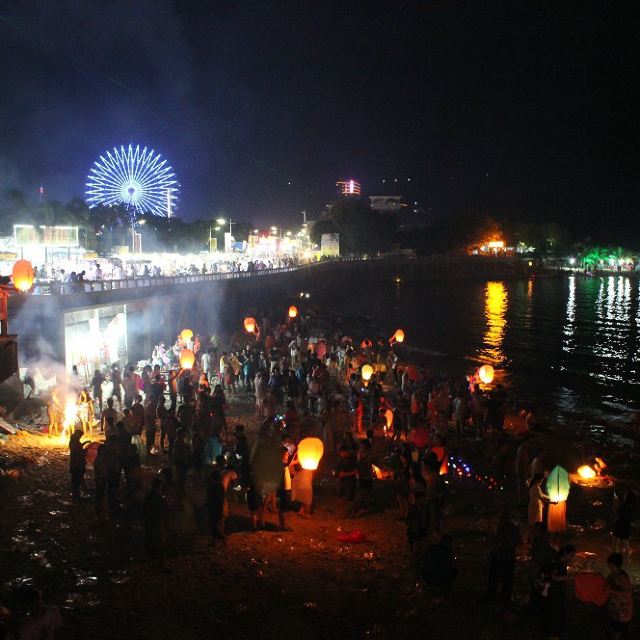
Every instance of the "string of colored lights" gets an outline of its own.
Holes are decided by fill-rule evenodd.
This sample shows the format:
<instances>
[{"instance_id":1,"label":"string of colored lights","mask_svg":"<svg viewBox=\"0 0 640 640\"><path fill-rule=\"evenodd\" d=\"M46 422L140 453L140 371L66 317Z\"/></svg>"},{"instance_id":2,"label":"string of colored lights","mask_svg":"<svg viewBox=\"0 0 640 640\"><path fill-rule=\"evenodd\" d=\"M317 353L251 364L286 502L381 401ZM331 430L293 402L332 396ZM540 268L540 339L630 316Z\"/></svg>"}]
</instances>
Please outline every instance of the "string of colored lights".
<instances>
[{"instance_id":1,"label":"string of colored lights","mask_svg":"<svg viewBox=\"0 0 640 640\"><path fill-rule=\"evenodd\" d=\"M459 479L468 478L482 484L489 490L503 490L503 485L495 478L489 475L483 475L476 473L464 459L453 456L449 456L449 462L452 474Z\"/></svg>"}]
</instances>

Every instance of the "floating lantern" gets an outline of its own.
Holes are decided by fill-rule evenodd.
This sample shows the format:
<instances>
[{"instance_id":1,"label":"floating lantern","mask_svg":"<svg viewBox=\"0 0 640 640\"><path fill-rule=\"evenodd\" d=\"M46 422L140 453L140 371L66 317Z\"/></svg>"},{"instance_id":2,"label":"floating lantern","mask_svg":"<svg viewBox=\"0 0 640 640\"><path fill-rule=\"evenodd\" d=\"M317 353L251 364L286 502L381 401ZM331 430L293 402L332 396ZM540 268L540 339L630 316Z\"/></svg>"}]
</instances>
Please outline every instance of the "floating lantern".
<instances>
[{"instance_id":1,"label":"floating lantern","mask_svg":"<svg viewBox=\"0 0 640 640\"><path fill-rule=\"evenodd\" d=\"M193 337L193 331L190 329L183 329L180 335L181 339L185 342L189 340Z\"/></svg>"},{"instance_id":2,"label":"floating lantern","mask_svg":"<svg viewBox=\"0 0 640 640\"><path fill-rule=\"evenodd\" d=\"M600 607L605 605L609 597L609 593L608 584L605 578L599 573L580 572L576 574L574 578L575 592L577 599L588 604L593 604Z\"/></svg>"},{"instance_id":3,"label":"floating lantern","mask_svg":"<svg viewBox=\"0 0 640 640\"><path fill-rule=\"evenodd\" d=\"M589 480L595 478L596 474L594 469L588 465L583 465L578 468L577 472L581 479Z\"/></svg>"},{"instance_id":4,"label":"floating lantern","mask_svg":"<svg viewBox=\"0 0 640 640\"><path fill-rule=\"evenodd\" d=\"M413 442L417 449L422 449L426 448L429 443L430 437L429 431L424 427L420 426L415 428L413 432L412 437Z\"/></svg>"},{"instance_id":5,"label":"floating lantern","mask_svg":"<svg viewBox=\"0 0 640 640\"><path fill-rule=\"evenodd\" d=\"M291 305L288 310L288 315L290 319L292 319L296 318L298 314L298 310L296 306L295 305Z\"/></svg>"},{"instance_id":6,"label":"floating lantern","mask_svg":"<svg viewBox=\"0 0 640 640\"><path fill-rule=\"evenodd\" d=\"M184 369L190 369L193 367L195 360L195 356L192 350L188 349L183 349L180 353L179 359L181 368Z\"/></svg>"},{"instance_id":7,"label":"floating lantern","mask_svg":"<svg viewBox=\"0 0 640 640\"><path fill-rule=\"evenodd\" d=\"M256 333L256 330L257 324L255 319L251 317L248 317L244 319L244 326L245 330L249 333Z\"/></svg>"},{"instance_id":8,"label":"floating lantern","mask_svg":"<svg viewBox=\"0 0 640 640\"><path fill-rule=\"evenodd\" d=\"M390 344L393 344L394 342L401 343L403 342L405 338L405 334L403 330L402 329L398 329L390 339Z\"/></svg>"},{"instance_id":9,"label":"floating lantern","mask_svg":"<svg viewBox=\"0 0 640 640\"><path fill-rule=\"evenodd\" d=\"M361 343L361 349L368 349L373 348L373 342L369 339L364 339Z\"/></svg>"},{"instance_id":10,"label":"floating lantern","mask_svg":"<svg viewBox=\"0 0 640 640\"><path fill-rule=\"evenodd\" d=\"M364 364L361 370L362 381L368 382L371 378L374 372L374 370L372 366L368 364Z\"/></svg>"},{"instance_id":11,"label":"floating lantern","mask_svg":"<svg viewBox=\"0 0 640 640\"><path fill-rule=\"evenodd\" d=\"M392 409L388 408L384 411L385 425L386 430L391 430L393 426L394 418L394 413Z\"/></svg>"},{"instance_id":12,"label":"floating lantern","mask_svg":"<svg viewBox=\"0 0 640 640\"><path fill-rule=\"evenodd\" d=\"M297 453L299 462L303 469L310 470L317 470L319 462L323 455L324 451L322 440L314 437L306 437L299 443Z\"/></svg>"},{"instance_id":13,"label":"floating lantern","mask_svg":"<svg viewBox=\"0 0 640 640\"><path fill-rule=\"evenodd\" d=\"M570 482L567 470L557 465L548 476L546 484L547 493L551 502L548 509L547 528L549 532L560 532L566 530L566 501L568 497L570 489Z\"/></svg>"},{"instance_id":14,"label":"floating lantern","mask_svg":"<svg viewBox=\"0 0 640 640\"><path fill-rule=\"evenodd\" d=\"M480 379L483 384L489 384L493 381L495 372L493 366L489 365L484 365L479 368L478 375Z\"/></svg>"},{"instance_id":15,"label":"floating lantern","mask_svg":"<svg viewBox=\"0 0 640 640\"><path fill-rule=\"evenodd\" d=\"M30 262L26 260L19 260L14 263L12 271L12 281L15 288L22 292L26 292L30 290L34 282L34 271Z\"/></svg>"}]
</instances>

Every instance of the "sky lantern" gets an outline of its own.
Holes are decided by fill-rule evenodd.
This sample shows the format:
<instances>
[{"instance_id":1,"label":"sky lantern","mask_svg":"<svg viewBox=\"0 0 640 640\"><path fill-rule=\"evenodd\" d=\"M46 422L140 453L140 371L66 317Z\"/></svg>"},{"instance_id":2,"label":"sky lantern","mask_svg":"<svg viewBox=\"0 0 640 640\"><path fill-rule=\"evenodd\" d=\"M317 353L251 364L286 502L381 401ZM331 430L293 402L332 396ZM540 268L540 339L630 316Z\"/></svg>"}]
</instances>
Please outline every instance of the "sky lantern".
<instances>
[{"instance_id":1,"label":"sky lantern","mask_svg":"<svg viewBox=\"0 0 640 640\"><path fill-rule=\"evenodd\" d=\"M560 532L566 530L566 501L568 497L570 489L570 482L567 470L557 465L550 473L546 482L546 488L550 501L547 519L547 530L550 532Z\"/></svg>"},{"instance_id":2,"label":"sky lantern","mask_svg":"<svg viewBox=\"0 0 640 640\"><path fill-rule=\"evenodd\" d=\"M405 334L403 330L401 329L397 329L392 337L391 336L390 342L392 345L395 341L397 343L401 343L403 342L405 338Z\"/></svg>"},{"instance_id":3,"label":"sky lantern","mask_svg":"<svg viewBox=\"0 0 640 640\"><path fill-rule=\"evenodd\" d=\"M256 320L252 317L248 317L244 319L244 326L245 330L249 333L256 333L256 329L257 325Z\"/></svg>"},{"instance_id":4,"label":"sky lantern","mask_svg":"<svg viewBox=\"0 0 640 640\"><path fill-rule=\"evenodd\" d=\"M361 343L361 349L364 349L373 348L373 343L370 339L366 338Z\"/></svg>"},{"instance_id":5,"label":"sky lantern","mask_svg":"<svg viewBox=\"0 0 640 640\"><path fill-rule=\"evenodd\" d=\"M193 331L190 329L183 329L180 335L181 339L186 342L186 341L190 340L193 336Z\"/></svg>"},{"instance_id":6,"label":"sky lantern","mask_svg":"<svg viewBox=\"0 0 640 640\"><path fill-rule=\"evenodd\" d=\"M315 437L306 437L299 443L297 451L298 459L303 469L310 470L316 470L323 455L324 451L322 440Z\"/></svg>"},{"instance_id":7,"label":"sky lantern","mask_svg":"<svg viewBox=\"0 0 640 640\"><path fill-rule=\"evenodd\" d=\"M495 371L492 365L487 364L480 367L478 371L478 375L480 379L483 384L491 384L494 378Z\"/></svg>"},{"instance_id":8,"label":"sky lantern","mask_svg":"<svg viewBox=\"0 0 640 640\"><path fill-rule=\"evenodd\" d=\"M288 310L288 315L290 319L292 319L296 318L298 314L298 310L296 306L295 305L291 305Z\"/></svg>"},{"instance_id":9,"label":"sky lantern","mask_svg":"<svg viewBox=\"0 0 640 640\"><path fill-rule=\"evenodd\" d=\"M362 381L368 382L371 378L374 372L374 371L373 367L369 364L364 364L361 370Z\"/></svg>"},{"instance_id":10,"label":"sky lantern","mask_svg":"<svg viewBox=\"0 0 640 640\"><path fill-rule=\"evenodd\" d=\"M195 356L192 350L188 349L182 349L179 357L180 365L182 369L190 369L193 367L195 360Z\"/></svg>"},{"instance_id":11,"label":"sky lantern","mask_svg":"<svg viewBox=\"0 0 640 640\"><path fill-rule=\"evenodd\" d=\"M19 260L14 263L12 271L12 281L15 288L22 292L26 292L30 290L33 285L34 279L34 271L30 262L26 260Z\"/></svg>"}]
</instances>

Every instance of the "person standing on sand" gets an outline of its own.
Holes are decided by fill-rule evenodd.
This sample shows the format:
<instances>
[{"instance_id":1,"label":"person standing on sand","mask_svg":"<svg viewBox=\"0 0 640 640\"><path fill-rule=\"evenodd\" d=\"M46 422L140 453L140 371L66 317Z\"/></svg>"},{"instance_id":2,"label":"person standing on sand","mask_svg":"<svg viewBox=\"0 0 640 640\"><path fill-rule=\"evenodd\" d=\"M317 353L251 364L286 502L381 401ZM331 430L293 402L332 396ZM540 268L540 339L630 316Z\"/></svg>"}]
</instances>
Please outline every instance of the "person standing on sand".
<instances>
[{"instance_id":1,"label":"person standing on sand","mask_svg":"<svg viewBox=\"0 0 640 640\"><path fill-rule=\"evenodd\" d=\"M93 398L95 402L97 402L99 411L102 412L103 402L103 391L102 386L105 381L105 378L99 368L96 368L91 382L93 393Z\"/></svg>"},{"instance_id":2,"label":"person standing on sand","mask_svg":"<svg viewBox=\"0 0 640 640\"><path fill-rule=\"evenodd\" d=\"M221 479L220 471L215 467L209 475L206 496L205 507L210 529L214 542L224 539L224 535L221 530L220 526L223 518L225 495L224 488Z\"/></svg>"},{"instance_id":3,"label":"person standing on sand","mask_svg":"<svg viewBox=\"0 0 640 640\"><path fill-rule=\"evenodd\" d=\"M153 479L152 486L144 499L143 508L143 519L145 539L145 548L153 563L160 568L164 567L165 550L166 546L165 537L165 515L167 508L162 492L162 485L163 481L159 476Z\"/></svg>"},{"instance_id":4,"label":"person standing on sand","mask_svg":"<svg viewBox=\"0 0 640 640\"><path fill-rule=\"evenodd\" d=\"M528 533L528 542L532 543L534 527L536 523L542 523L544 520L544 505L550 501L549 496L542 491L542 482L544 479L544 474L538 473L531 480L529 484L528 519L529 528Z\"/></svg>"},{"instance_id":5,"label":"person standing on sand","mask_svg":"<svg viewBox=\"0 0 640 640\"><path fill-rule=\"evenodd\" d=\"M525 437L517 450L515 464L516 477L518 498L521 503L525 500L528 493L528 483L531 477L531 464L529 458L529 450L528 437Z\"/></svg>"},{"instance_id":6,"label":"person standing on sand","mask_svg":"<svg viewBox=\"0 0 640 640\"><path fill-rule=\"evenodd\" d=\"M540 601L541 606L540 613L540 620L546 636L551 640L556 640L565 633L566 621L566 595L564 583L568 581L568 565L575 555L576 549L571 545L567 545L559 550L551 564L543 568L542 591Z\"/></svg>"},{"instance_id":7,"label":"person standing on sand","mask_svg":"<svg viewBox=\"0 0 640 640\"><path fill-rule=\"evenodd\" d=\"M86 467L86 447L90 444L89 442L83 443L81 441L83 434L82 430L76 430L71 435L69 441L71 483L72 495L74 500L80 500L80 490L84 483L84 478Z\"/></svg>"},{"instance_id":8,"label":"person standing on sand","mask_svg":"<svg viewBox=\"0 0 640 640\"><path fill-rule=\"evenodd\" d=\"M221 538L225 538L225 524L229 514L229 508L227 494L230 485L238 479L237 473L233 470L227 467L226 460L223 455L216 456L216 465L220 472L220 481L222 485L224 493L223 510L219 525Z\"/></svg>"},{"instance_id":9,"label":"person standing on sand","mask_svg":"<svg viewBox=\"0 0 640 640\"><path fill-rule=\"evenodd\" d=\"M614 632L614 640L630 639L629 627L633 616L633 588L629 575L622 569L623 559L621 553L613 553L606 559L610 573L607 580L610 591L609 600L607 604L607 611L610 624Z\"/></svg>"},{"instance_id":10,"label":"person standing on sand","mask_svg":"<svg viewBox=\"0 0 640 640\"><path fill-rule=\"evenodd\" d=\"M629 541L631 532L632 523L636 506L636 496L633 490L629 489L625 492L623 501L617 500L618 504L616 518L613 528L613 551L627 557L630 561L631 554L631 550Z\"/></svg>"},{"instance_id":11,"label":"person standing on sand","mask_svg":"<svg viewBox=\"0 0 640 640\"><path fill-rule=\"evenodd\" d=\"M500 516L496 534L495 546L490 556L490 561L488 583L485 600L488 604L495 605L497 601L497 595L498 587L501 587L500 604L507 609L511 603L516 562L516 550L522 540L518 527L512 523L508 511L503 511Z\"/></svg>"}]
</instances>

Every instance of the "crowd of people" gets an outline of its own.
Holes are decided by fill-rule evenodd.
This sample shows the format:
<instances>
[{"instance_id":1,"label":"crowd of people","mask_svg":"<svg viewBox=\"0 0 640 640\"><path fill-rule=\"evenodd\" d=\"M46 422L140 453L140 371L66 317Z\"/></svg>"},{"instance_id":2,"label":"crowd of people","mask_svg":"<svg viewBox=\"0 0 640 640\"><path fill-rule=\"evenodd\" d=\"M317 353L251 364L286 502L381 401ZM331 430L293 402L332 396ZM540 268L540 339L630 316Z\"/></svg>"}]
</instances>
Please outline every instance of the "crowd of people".
<instances>
[{"instance_id":1,"label":"crowd of people","mask_svg":"<svg viewBox=\"0 0 640 640\"><path fill-rule=\"evenodd\" d=\"M91 283L101 282L107 280L124 280L140 278L174 277L189 275L200 275L251 272L295 266L301 263L301 259L295 256L249 257L242 255L233 259L207 260L198 264L194 262L165 262L160 264L152 260L140 260L134 259L126 261L113 258L105 258L98 260L85 260L61 264L47 263L34 266L34 293L37 294L42 286L54 284L59 285L61 293L67 294L78 291L90 290Z\"/></svg>"},{"instance_id":2,"label":"crowd of people","mask_svg":"<svg viewBox=\"0 0 640 640\"><path fill-rule=\"evenodd\" d=\"M457 380L402 361L397 348L382 337L357 343L338 326L314 336L304 314L283 322L264 314L251 334L237 332L222 345L218 336L180 334L170 347L157 344L147 365L94 373L91 389L79 389L79 405L91 404L95 432L104 433L104 442L83 441L89 420L82 411L69 441L71 489L75 501L92 493L97 517L141 518L144 526L144 544L151 560L161 568L167 555L165 532L172 516L195 487L206 488L199 518L217 544L224 542L231 501L243 506L251 529L292 530L291 515L315 517L314 475L332 476L344 518L363 518L391 505L405 524L412 567L423 586L445 598L461 570L454 557L454 535L445 516L456 474L451 473L451 449L465 443L496 450L491 469L496 486L511 483L516 504L503 500L497 509L498 523L489 556L485 603L508 611L511 607L519 548L528 552L529 607L547 638L559 637L565 632L567 570L577 550L546 526L546 512L551 501L544 484L553 456L525 436L510 459L504 429L508 395L500 385L487 392L474 374ZM609 596L607 608L615 637L626 637L634 609L631 581L623 566L630 558L629 540L636 496L630 489L619 492L613 552L607 559ZM228 401L245 401L254 397L259 430L251 439L246 425L227 423ZM308 437L321 439L325 452L317 472L303 467L297 446ZM539 428L535 408L528 406L521 412L528 434ZM391 478L395 504L386 506L379 487L381 477ZM183 350L193 352L195 363L187 370L179 368ZM142 471L152 462L160 470L149 486ZM526 504L528 527L524 537L517 519ZM86 467L93 463L93 491L87 490ZM371 376L362 376L365 364L371 368ZM104 401L103 388L110 388L110 396ZM270 512L278 521L267 522Z\"/></svg>"}]
</instances>

